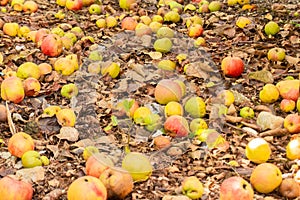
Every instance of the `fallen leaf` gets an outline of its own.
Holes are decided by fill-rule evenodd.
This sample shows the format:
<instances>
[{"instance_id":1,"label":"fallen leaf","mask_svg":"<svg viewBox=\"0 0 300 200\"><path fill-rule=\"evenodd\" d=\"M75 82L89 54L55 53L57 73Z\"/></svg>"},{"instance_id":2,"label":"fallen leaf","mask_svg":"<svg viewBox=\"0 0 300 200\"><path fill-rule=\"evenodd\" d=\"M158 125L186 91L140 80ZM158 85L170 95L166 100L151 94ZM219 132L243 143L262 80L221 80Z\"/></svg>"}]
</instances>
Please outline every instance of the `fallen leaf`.
<instances>
[{"instance_id":1,"label":"fallen leaf","mask_svg":"<svg viewBox=\"0 0 300 200\"><path fill-rule=\"evenodd\" d=\"M45 169L41 166L37 166L37 167L22 169L21 169L16 172L16 176L23 180L25 180L29 182L33 182L35 183L39 181L43 181L45 178Z\"/></svg>"},{"instance_id":2,"label":"fallen leaf","mask_svg":"<svg viewBox=\"0 0 300 200\"><path fill-rule=\"evenodd\" d=\"M273 83L274 81L274 79L272 73L266 70L262 70L260 71L250 72L248 76L250 80L251 79L252 79L260 81L264 83Z\"/></svg>"}]
</instances>

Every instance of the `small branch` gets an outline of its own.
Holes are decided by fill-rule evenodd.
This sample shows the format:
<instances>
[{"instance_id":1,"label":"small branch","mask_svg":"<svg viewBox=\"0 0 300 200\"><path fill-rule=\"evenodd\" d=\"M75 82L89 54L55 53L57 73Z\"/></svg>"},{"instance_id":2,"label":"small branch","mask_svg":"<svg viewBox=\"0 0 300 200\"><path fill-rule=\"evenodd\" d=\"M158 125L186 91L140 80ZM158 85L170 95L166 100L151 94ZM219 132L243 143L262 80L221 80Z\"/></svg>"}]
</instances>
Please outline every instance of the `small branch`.
<instances>
[{"instance_id":1,"label":"small branch","mask_svg":"<svg viewBox=\"0 0 300 200\"><path fill-rule=\"evenodd\" d=\"M273 136L280 136L284 135L288 133L288 130L284 128L276 128L276 129L265 131L260 133L259 135L260 137Z\"/></svg>"}]
</instances>

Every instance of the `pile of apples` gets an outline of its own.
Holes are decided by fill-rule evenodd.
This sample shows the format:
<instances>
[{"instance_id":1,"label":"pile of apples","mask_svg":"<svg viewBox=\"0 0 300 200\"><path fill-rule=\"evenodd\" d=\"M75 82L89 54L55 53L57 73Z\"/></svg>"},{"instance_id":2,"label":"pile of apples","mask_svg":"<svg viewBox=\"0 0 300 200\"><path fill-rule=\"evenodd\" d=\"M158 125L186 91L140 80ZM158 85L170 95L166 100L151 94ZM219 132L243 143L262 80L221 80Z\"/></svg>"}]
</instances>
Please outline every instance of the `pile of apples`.
<instances>
[{"instance_id":1,"label":"pile of apples","mask_svg":"<svg viewBox=\"0 0 300 200\"><path fill-rule=\"evenodd\" d=\"M37 11L38 9L38 5L35 1L31 0L10 0L12 1L6 0L2 0L0 3L1 6L4 6L10 3L10 6L16 11L24 11L26 13L33 13Z\"/></svg>"}]
</instances>

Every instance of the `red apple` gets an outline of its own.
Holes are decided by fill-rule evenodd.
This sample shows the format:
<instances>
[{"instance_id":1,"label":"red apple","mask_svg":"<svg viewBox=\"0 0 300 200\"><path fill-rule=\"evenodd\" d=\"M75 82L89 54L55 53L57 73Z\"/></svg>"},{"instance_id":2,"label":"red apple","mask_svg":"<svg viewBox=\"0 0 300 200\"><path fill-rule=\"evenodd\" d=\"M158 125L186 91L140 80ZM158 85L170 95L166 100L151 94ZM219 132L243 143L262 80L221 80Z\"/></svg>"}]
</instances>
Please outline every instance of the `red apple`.
<instances>
[{"instance_id":1,"label":"red apple","mask_svg":"<svg viewBox=\"0 0 300 200\"><path fill-rule=\"evenodd\" d=\"M280 104L280 109L285 112L289 112L295 109L296 105L295 101L288 99L283 99Z\"/></svg>"},{"instance_id":2,"label":"red apple","mask_svg":"<svg viewBox=\"0 0 300 200\"><path fill-rule=\"evenodd\" d=\"M251 186L252 185L242 178L237 176L233 176L233 177L228 178L223 181L220 187L220 200L252 200L254 196L254 192Z\"/></svg>"},{"instance_id":3,"label":"red apple","mask_svg":"<svg viewBox=\"0 0 300 200\"><path fill-rule=\"evenodd\" d=\"M41 45L41 49L44 54L49 56L54 57L58 56L62 53L63 47L63 45L62 41L58 35L54 34L48 34L43 40Z\"/></svg>"},{"instance_id":4,"label":"red apple","mask_svg":"<svg viewBox=\"0 0 300 200\"><path fill-rule=\"evenodd\" d=\"M189 37L193 37L196 38L202 35L203 31L204 31L203 27L199 24L192 24L188 29L188 33Z\"/></svg>"},{"instance_id":5,"label":"red apple","mask_svg":"<svg viewBox=\"0 0 300 200\"><path fill-rule=\"evenodd\" d=\"M113 162L110 159L103 154L99 153L94 153L96 154L91 155L88 159L86 163L86 174L94 177L99 178L103 172L107 169L114 166Z\"/></svg>"},{"instance_id":6,"label":"red apple","mask_svg":"<svg viewBox=\"0 0 300 200\"><path fill-rule=\"evenodd\" d=\"M299 93L300 83L299 79L294 79L296 80L284 80L277 83L276 86L279 92L281 97L284 99L290 99L296 102L299 96Z\"/></svg>"},{"instance_id":7,"label":"red apple","mask_svg":"<svg viewBox=\"0 0 300 200\"><path fill-rule=\"evenodd\" d=\"M128 16L129 17L126 17L122 20L121 25L122 29L127 30L133 30L131 31L135 30L135 29L137 25L137 21L132 17Z\"/></svg>"},{"instance_id":8,"label":"red apple","mask_svg":"<svg viewBox=\"0 0 300 200\"><path fill-rule=\"evenodd\" d=\"M38 4L35 2L31 0L27 0L29 1L25 1L23 5L23 11L26 12L32 13L37 11L38 9Z\"/></svg>"},{"instance_id":9,"label":"red apple","mask_svg":"<svg viewBox=\"0 0 300 200\"><path fill-rule=\"evenodd\" d=\"M32 150L34 150L34 143L32 137L28 134L24 132L19 132L15 134L9 139L8 146L8 151L14 156L21 158L23 154L27 151Z\"/></svg>"},{"instance_id":10,"label":"red apple","mask_svg":"<svg viewBox=\"0 0 300 200\"><path fill-rule=\"evenodd\" d=\"M0 199L11 200L31 200L33 195L33 189L32 185L26 182L18 180L10 176L6 176L1 179L0 180Z\"/></svg>"},{"instance_id":11,"label":"red apple","mask_svg":"<svg viewBox=\"0 0 300 200\"><path fill-rule=\"evenodd\" d=\"M21 80L21 79L15 76L12 76L5 79L4 80L1 84L1 99L11 101L15 103L20 103L24 98L25 94L22 81Z\"/></svg>"},{"instance_id":12,"label":"red apple","mask_svg":"<svg viewBox=\"0 0 300 200\"><path fill-rule=\"evenodd\" d=\"M268 59L272 61L281 61L285 59L285 51L284 49L275 47L275 48L270 49L267 54Z\"/></svg>"},{"instance_id":13,"label":"red apple","mask_svg":"<svg viewBox=\"0 0 300 200\"><path fill-rule=\"evenodd\" d=\"M284 128L286 128L289 132L293 134L300 133L300 117L298 113L294 113L296 114L290 114L285 117L284 122Z\"/></svg>"},{"instance_id":14,"label":"red apple","mask_svg":"<svg viewBox=\"0 0 300 200\"><path fill-rule=\"evenodd\" d=\"M68 189L67 194L67 199L70 200L106 200L107 198L107 191L103 183L97 178L90 176L84 176L79 178L72 182Z\"/></svg>"},{"instance_id":15,"label":"red apple","mask_svg":"<svg viewBox=\"0 0 300 200\"><path fill-rule=\"evenodd\" d=\"M239 77L242 73L244 70L244 64L241 58L237 57L233 57L229 56L223 59L221 63L221 68L223 72L226 76L235 77Z\"/></svg>"},{"instance_id":16,"label":"red apple","mask_svg":"<svg viewBox=\"0 0 300 200\"><path fill-rule=\"evenodd\" d=\"M75 11L78 10L82 9L83 5L83 4L82 0L66 0L66 4L65 5L67 9Z\"/></svg>"},{"instance_id":17,"label":"red apple","mask_svg":"<svg viewBox=\"0 0 300 200\"><path fill-rule=\"evenodd\" d=\"M38 95L41 88L40 82L35 78L31 77L28 78L23 81L23 84L26 97L27 96L34 96Z\"/></svg>"},{"instance_id":18,"label":"red apple","mask_svg":"<svg viewBox=\"0 0 300 200\"><path fill-rule=\"evenodd\" d=\"M169 117L165 120L164 127L165 130L170 136L175 137L184 137L188 136L189 132L189 125L187 121L184 117L177 115L173 115Z\"/></svg>"},{"instance_id":19,"label":"red apple","mask_svg":"<svg viewBox=\"0 0 300 200\"><path fill-rule=\"evenodd\" d=\"M5 6L8 2L10 0L0 0L0 4L1 6Z\"/></svg>"}]
</instances>

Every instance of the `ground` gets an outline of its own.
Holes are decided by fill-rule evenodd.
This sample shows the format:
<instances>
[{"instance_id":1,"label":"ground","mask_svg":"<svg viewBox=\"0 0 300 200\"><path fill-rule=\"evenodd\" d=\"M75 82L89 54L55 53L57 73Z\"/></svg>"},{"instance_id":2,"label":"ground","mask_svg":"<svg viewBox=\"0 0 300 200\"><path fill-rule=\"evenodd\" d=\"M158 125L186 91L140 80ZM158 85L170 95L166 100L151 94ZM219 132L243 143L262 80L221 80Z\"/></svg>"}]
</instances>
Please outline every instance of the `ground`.
<instances>
[{"instance_id":1,"label":"ground","mask_svg":"<svg viewBox=\"0 0 300 200\"><path fill-rule=\"evenodd\" d=\"M83 148L91 144L118 160L124 155L124 149L127 145L128 134L130 136L129 149L149 155L154 167L151 177L146 181L135 183L133 191L124 199L161 199L167 195L181 195L180 185L184 178L190 176L197 176L206 188L202 199L219 199L219 188L224 179L237 175L248 181L253 169L258 165L245 158L245 147L250 140L256 137L262 137L269 142L272 152L269 162L279 167L285 177L291 177L299 166L299 162L287 159L285 148L292 136L284 128L274 132L263 132L255 121L260 111L268 111L284 118L291 113L297 113L297 109L285 114L279 107L280 100L273 103L262 103L259 97L259 92L266 83L276 83L288 77L299 79L300 17L295 12L300 12L300 6L297 0L281 1L263 1L255 0L249 1L253 7L243 10L241 4L229 7L224 0L221 11L209 13L198 13L203 20L205 46L194 47L194 38L187 37L186 19L198 12L187 10L181 13L181 21L175 23L167 22L163 23L177 32L173 39L174 44L172 52L162 55L176 62L177 54L186 53L189 61L177 62L175 71L169 72L158 70L155 66L161 56L154 53L153 47L144 44L154 42L154 37L136 38L133 33L124 33L120 26L122 17L129 16L156 15L158 8L156 0L139 1L134 11L125 11L120 8L117 1L102 0L103 10L102 15L90 15L87 6L78 11L71 11L57 5L54 1L37 0L38 12L30 14L13 10L9 3L5 7L8 12L0 12L0 28L6 22L17 22L20 26L27 25L32 30L46 28L50 30L59 25L79 26L85 32L77 35L79 39L69 50L65 49L61 57L72 53L76 54L81 64L81 69L69 76L62 76L54 71L40 79L42 89L36 97L27 97L19 104L7 102L12 118L0 123L0 138L2 142L0 157L0 178L13 173L30 176L34 190L33 199L67 199L67 188L77 178L85 175L85 161L82 156ZM119 98L134 98L142 105L149 105L162 116L161 106L154 101L154 89L161 78L176 78L184 81L187 86L187 93L183 101L193 95L201 96L207 104L207 114L203 117L210 127L218 131L229 144L223 148L207 148L206 144L190 137L179 140L174 139L172 143L176 151L171 154L165 150L159 151L152 146L153 132L149 133L141 126L125 124L121 120L117 126L109 126L115 113L112 107ZM53 65L55 59L43 54L37 44L22 37L10 37L1 31L0 46L3 59L0 59L1 83L8 71L15 70L23 63L29 61L39 64L45 62ZM12 134L21 131L32 135L36 145L35 149L50 159L50 164L32 173L24 172L20 160L8 154L7 143ZM43 109L49 105L57 105L73 109L77 115L76 129L80 136L73 138L73 133L60 133L60 126L54 117L42 118ZM120 75L114 79L107 75L91 75L86 68L92 62L88 58L91 51L100 51L105 61L117 60L121 65ZM223 89L229 89L235 92L236 99L227 118L214 113L213 101L216 93ZM232 78L224 75L221 69L221 62L223 58L230 55L242 58L246 68L240 77ZM285 49L287 56L283 62L270 61L266 56L269 48L280 47ZM71 100L61 96L60 88L67 83L75 83L79 89L79 95ZM113 28L98 28L95 20L110 15L117 17L118 25ZM274 36L268 37L263 30L265 24L271 20L276 21L280 27L280 32ZM252 119L240 119L237 112L245 105L254 109L256 116ZM255 199L285 199L276 189L268 194L255 193ZM239 28L234 24L239 16L246 16L253 22L244 28ZM184 73L184 67L187 62L200 62L199 68L193 67ZM269 74L259 77L252 74L263 69ZM66 15L62 20L54 16L61 10ZM183 6L193 2L183 1ZM188 122L193 118L187 115ZM91 36L92 40L82 37ZM236 165L231 165L232 161L236 161ZM198 10L198 3L193 3ZM3 98L0 102L5 105Z\"/></svg>"}]
</instances>

